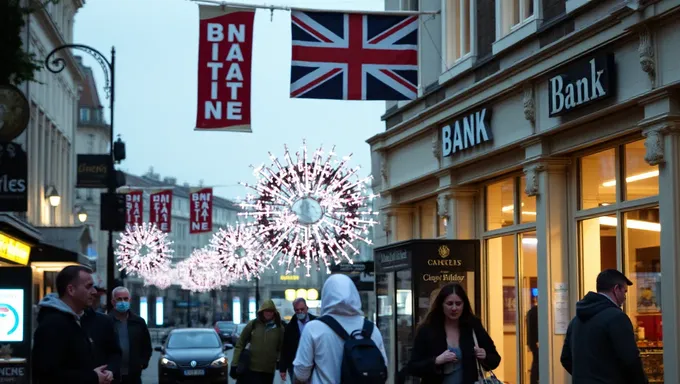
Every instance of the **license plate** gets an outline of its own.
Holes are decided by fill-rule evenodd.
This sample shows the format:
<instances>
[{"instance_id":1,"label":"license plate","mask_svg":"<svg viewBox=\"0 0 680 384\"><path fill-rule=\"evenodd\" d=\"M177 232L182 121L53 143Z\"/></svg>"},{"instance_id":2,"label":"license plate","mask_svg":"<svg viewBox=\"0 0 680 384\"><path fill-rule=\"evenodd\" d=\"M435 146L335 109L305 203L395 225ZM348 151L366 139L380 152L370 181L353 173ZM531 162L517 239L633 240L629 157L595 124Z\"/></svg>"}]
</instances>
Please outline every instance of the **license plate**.
<instances>
[{"instance_id":1,"label":"license plate","mask_svg":"<svg viewBox=\"0 0 680 384\"><path fill-rule=\"evenodd\" d=\"M201 369L195 369L191 370L185 370L184 373L185 376L201 376L205 375L205 370Z\"/></svg>"}]
</instances>

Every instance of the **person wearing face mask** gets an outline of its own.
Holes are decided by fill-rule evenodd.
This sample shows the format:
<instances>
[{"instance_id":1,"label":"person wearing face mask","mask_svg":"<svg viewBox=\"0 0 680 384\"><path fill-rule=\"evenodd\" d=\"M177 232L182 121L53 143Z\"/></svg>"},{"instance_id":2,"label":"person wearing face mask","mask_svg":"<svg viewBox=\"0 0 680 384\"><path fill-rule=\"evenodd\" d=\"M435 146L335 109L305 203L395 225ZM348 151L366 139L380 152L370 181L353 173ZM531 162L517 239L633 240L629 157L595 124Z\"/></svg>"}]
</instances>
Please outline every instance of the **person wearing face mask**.
<instances>
[{"instance_id":1,"label":"person wearing face mask","mask_svg":"<svg viewBox=\"0 0 680 384\"><path fill-rule=\"evenodd\" d=\"M295 314L285 328L283 346L279 366L279 371L281 380L285 381L288 374L292 383L294 382L293 362L295 358L300 340L300 336L306 324L311 320L316 319L316 316L309 314L307 305L304 298L297 298L293 303Z\"/></svg>"},{"instance_id":2,"label":"person wearing face mask","mask_svg":"<svg viewBox=\"0 0 680 384\"><path fill-rule=\"evenodd\" d=\"M116 287L112 292L112 303L114 308L109 314L113 320L115 325L118 338L122 353L120 368L121 384L141 384L141 379L142 371L148 367L149 361L152 355L152 347L150 334L146 323L144 319L130 311L130 292L124 287Z\"/></svg>"},{"instance_id":3,"label":"person wearing face mask","mask_svg":"<svg viewBox=\"0 0 680 384\"><path fill-rule=\"evenodd\" d=\"M284 338L284 329L279 312L272 300L266 300L258 311L255 319L250 321L243 330L234 348L230 371L230 376L240 384L272 384ZM243 361L239 364L245 350L248 350L248 358L243 357Z\"/></svg>"},{"instance_id":4,"label":"person wearing face mask","mask_svg":"<svg viewBox=\"0 0 680 384\"><path fill-rule=\"evenodd\" d=\"M629 318L621 308L625 301L629 286L634 285L623 273L614 269L603 270L596 278L596 292L589 292L576 305L576 315L569 324L561 356L561 364L572 376L573 383L628 384L644 384L648 383L635 339L633 326Z\"/></svg>"}]
</instances>

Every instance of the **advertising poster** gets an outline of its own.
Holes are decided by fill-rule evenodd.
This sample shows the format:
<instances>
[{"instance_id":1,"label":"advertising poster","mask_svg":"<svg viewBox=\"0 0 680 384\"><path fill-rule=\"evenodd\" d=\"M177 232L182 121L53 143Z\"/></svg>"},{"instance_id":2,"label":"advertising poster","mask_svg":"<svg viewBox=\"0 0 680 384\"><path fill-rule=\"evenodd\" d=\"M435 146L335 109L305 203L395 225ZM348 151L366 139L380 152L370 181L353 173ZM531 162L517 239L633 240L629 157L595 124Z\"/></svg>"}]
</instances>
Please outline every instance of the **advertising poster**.
<instances>
[{"instance_id":1,"label":"advertising poster","mask_svg":"<svg viewBox=\"0 0 680 384\"><path fill-rule=\"evenodd\" d=\"M11 342L22 342L24 334L24 289L0 289L0 343Z\"/></svg>"}]
</instances>

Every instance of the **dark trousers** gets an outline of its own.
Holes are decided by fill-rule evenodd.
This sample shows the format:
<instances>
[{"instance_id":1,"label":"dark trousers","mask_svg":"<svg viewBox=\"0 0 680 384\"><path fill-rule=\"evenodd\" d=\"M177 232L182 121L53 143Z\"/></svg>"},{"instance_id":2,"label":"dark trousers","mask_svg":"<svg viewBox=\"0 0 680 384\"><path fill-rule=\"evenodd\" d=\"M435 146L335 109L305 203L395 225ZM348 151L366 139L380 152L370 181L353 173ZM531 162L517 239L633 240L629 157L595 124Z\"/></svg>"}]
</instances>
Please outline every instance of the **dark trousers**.
<instances>
[{"instance_id":1,"label":"dark trousers","mask_svg":"<svg viewBox=\"0 0 680 384\"><path fill-rule=\"evenodd\" d=\"M132 374L134 375L123 375L121 378L121 384L142 384L141 375L142 374L136 375Z\"/></svg>"},{"instance_id":2,"label":"dark trousers","mask_svg":"<svg viewBox=\"0 0 680 384\"><path fill-rule=\"evenodd\" d=\"M538 350L532 350L532 362L530 370L530 384L538 384L539 382L539 369L538 364L539 366L538 355Z\"/></svg>"},{"instance_id":3,"label":"dark trousers","mask_svg":"<svg viewBox=\"0 0 680 384\"><path fill-rule=\"evenodd\" d=\"M248 372L239 377L237 381L238 384L272 384L274 380L274 373L269 373L248 371Z\"/></svg>"}]
</instances>

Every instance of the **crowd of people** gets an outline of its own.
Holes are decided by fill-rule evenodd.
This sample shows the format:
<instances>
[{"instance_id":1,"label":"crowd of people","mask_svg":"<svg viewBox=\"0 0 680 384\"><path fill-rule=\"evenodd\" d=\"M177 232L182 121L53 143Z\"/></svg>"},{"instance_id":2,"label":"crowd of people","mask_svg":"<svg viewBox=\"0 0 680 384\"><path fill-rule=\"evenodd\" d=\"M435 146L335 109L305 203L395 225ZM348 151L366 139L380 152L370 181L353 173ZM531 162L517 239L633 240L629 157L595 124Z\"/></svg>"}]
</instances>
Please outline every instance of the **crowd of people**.
<instances>
[{"instance_id":1,"label":"crowd of people","mask_svg":"<svg viewBox=\"0 0 680 384\"><path fill-rule=\"evenodd\" d=\"M386 383L388 379L388 360L380 330L364 317L359 293L349 277L337 273L326 280L321 295L322 310L320 318L309 314L306 300L299 298L293 302L295 316L285 325L272 299L265 301L259 309L256 318L248 322L235 346L229 374L239 384L272 384L278 375L283 382L289 377L292 383L330 384ZM57 293L48 295L39 303L38 326L35 332L32 363L34 382L40 384L80 383L85 384L141 384L141 372L148 366L152 353L151 338L145 321L130 311L130 293L123 287L114 288L112 295L113 310L106 314L94 308L102 289L95 286L89 268L69 265L59 273L56 281ZM479 318L474 314L466 292L459 283L443 285L437 293L424 320L418 326L408 364L396 377L396 382L405 382L408 377L418 377L423 384L500 384L493 371L501 363L501 356ZM631 282L622 272L611 269L600 272L597 278L597 292L589 292L576 306L576 315L569 324L560 362L576 383L647 384L630 319L621 309ZM539 383L536 351L532 367L531 382ZM533 353L538 347L538 334L529 341ZM537 315L529 313L528 319L537 324Z\"/></svg>"}]
</instances>

